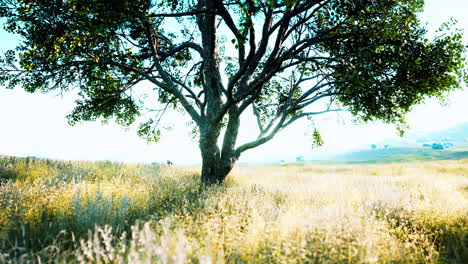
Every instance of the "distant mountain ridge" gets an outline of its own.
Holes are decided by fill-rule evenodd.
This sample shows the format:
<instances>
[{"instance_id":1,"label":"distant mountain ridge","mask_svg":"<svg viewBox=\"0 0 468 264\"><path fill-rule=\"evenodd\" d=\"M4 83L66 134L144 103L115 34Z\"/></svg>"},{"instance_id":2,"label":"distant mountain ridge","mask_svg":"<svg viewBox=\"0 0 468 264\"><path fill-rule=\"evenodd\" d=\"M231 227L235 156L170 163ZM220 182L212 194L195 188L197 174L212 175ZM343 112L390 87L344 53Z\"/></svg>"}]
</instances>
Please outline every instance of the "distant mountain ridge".
<instances>
[{"instance_id":1,"label":"distant mountain ridge","mask_svg":"<svg viewBox=\"0 0 468 264\"><path fill-rule=\"evenodd\" d=\"M464 142L468 142L468 122L465 122L465 123L446 129L438 131L424 133L423 135L409 135L409 137L413 138L417 138L420 142L424 140L433 141L449 141Z\"/></svg>"},{"instance_id":2,"label":"distant mountain ridge","mask_svg":"<svg viewBox=\"0 0 468 264\"><path fill-rule=\"evenodd\" d=\"M462 159L468 158L468 122L466 122L450 128L437 131L426 132L410 133L402 138L385 140L378 142L369 142L369 146L363 146L363 149L341 154L335 156L329 160L335 162L344 162L359 163L412 161L433 160L439 160ZM442 148L434 148L438 145Z\"/></svg>"},{"instance_id":3,"label":"distant mountain ridge","mask_svg":"<svg viewBox=\"0 0 468 264\"><path fill-rule=\"evenodd\" d=\"M468 147L468 121L450 128L445 129L436 131L424 132L415 132L409 133L403 137L394 139L383 140L379 142L375 143L371 142L369 144L369 149L373 143L379 148L381 148L386 145L389 147L422 147L423 144L431 145L435 143L452 143L454 147Z\"/></svg>"}]
</instances>

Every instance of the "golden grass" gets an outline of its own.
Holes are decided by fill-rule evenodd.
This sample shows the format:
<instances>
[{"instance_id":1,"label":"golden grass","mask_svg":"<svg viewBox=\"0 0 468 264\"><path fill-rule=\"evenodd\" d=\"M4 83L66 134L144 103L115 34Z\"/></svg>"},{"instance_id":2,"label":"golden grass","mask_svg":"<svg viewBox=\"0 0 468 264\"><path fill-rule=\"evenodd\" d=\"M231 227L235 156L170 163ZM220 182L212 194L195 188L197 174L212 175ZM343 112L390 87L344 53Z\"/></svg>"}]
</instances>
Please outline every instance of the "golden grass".
<instances>
[{"instance_id":1,"label":"golden grass","mask_svg":"<svg viewBox=\"0 0 468 264\"><path fill-rule=\"evenodd\" d=\"M123 164L11 159L0 159L0 174L8 175L9 179L0 184L0 262L20 263L29 261L99 263L393 263L468 263L468 160L366 165L299 165L240 167L236 168L225 185L206 188L199 186L198 168L181 168Z\"/></svg>"}]
</instances>

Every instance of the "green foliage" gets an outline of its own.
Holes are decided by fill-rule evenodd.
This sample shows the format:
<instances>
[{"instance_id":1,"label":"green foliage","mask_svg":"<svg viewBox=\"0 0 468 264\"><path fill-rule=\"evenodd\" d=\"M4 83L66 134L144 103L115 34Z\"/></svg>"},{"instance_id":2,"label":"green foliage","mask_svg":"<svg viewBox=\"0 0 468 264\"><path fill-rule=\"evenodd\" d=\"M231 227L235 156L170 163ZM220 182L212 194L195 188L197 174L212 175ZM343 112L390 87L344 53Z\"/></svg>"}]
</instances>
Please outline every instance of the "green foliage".
<instances>
[{"instance_id":1,"label":"green foliage","mask_svg":"<svg viewBox=\"0 0 468 264\"><path fill-rule=\"evenodd\" d=\"M141 124L140 125L137 134L141 137L145 139L149 142L153 142L155 143L159 141L160 139L161 133L160 129L157 128L157 122L156 122L152 119L151 119L146 122Z\"/></svg>"},{"instance_id":2,"label":"green foliage","mask_svg":"<svg viewBox=\"0 0 468 264\"><path fill-rule=\"evenodd\" d=\"M24 42L17 48L19 65L24 71L14 75L2 75L1 82L11 87L22 85L27 91L80 88L83 100L78 100L76 110L69 116L71 124L81 120L91 121L101 117L108 119L115 116L124 126L132 123L139 114L138 102L127 92L143 76L130 68L143 69L152 63L149 44L141 25L148 22L163 33L167 31L160 26L161 20L151 17L149 10L154 7L152 1L111 1L77 0L63 1L55 0L42 3L31 1L6 1L0 5L0 15L8 19L5 27L9 32L19 34L24 38ZM463 70L464 60L462 56L465 48L461 40L461 32L456 31L451 34L446 34L454 24L450 21L441 27L441 36L432 41L425 39L425 29L419 26L417 15L423 8L423 1L415 0L385 1L353 1L337 0L330 2L306 23L313 32L332 32L328 41L322 41L316 49L322 53L330 55L330 63L313 61L298 65L298 70L308 75L321 70L332 69L340 101L355 114L366 120L381 119L387 122L402 122L404 114L408 112L415 103L420 103L427 96L442 96L452 89L458 87L464 75ZM262 7L261 1L242 0L234 1L239 18L237 23L244 42L248 39L247 35ZM179 72L178 68L187 67L192 55L186 48L167 59L167 65ZM193 1L162 1L160 5L160 11L173 10L179 12L195 9ZM271 7L292 9L303 1L266 1ZM162 103L176 100L161 88L158 95ZM16 59L13 51L8 51L2 63L13 63ZM157 43L161 49L169 48L171 41L166 39ZM271 94L274 86L265 86L263 94ZM197 86L201 84L198 75L193 79ZM334 39L336 35L347 36L339 40ZM176 33L168 33L172 38L178 38Z\"/></svg>"},{"instance_id":3,"label":"green foliage","mask_svg":"<svg viewBox=\"0 0 468 264\"><path fill-rule=\"evenodd\" d=\"M128 92L129 88L141 77L127 69L117 66L123 64L137 68L141 67L143 62L140 57L144 56L149 51L141 50L133 53L129 45L123 45L119 33L122 30L130 31L137 41L143 41L141 31L136 25L137 19L142 19L138 9L147 5L148 1L123 1L116 3L110 1L78 0L60 1L43 3L32 1L4 1L0 6L2 16L8 18L5 28L10 32L22 35L26 40L16 49L19 53L18 60L22 70L16 75L2 76L1 80L10 88L20 85L27 91L32 92L39 90L48 91L52 88L66 90L76 87L80 89L81 99L77 101L77 105L74 111L69 115L71 125L81 120L92 121L100 117L107 119L115 117L120 124L127 125L132 122L139 113L137 103ZM7 61L13 61L14 54L8 52Z\"/></svg>"},{"instance_id":4,"label":"green foliage","mask_svg":"<svg viewBox=\"0 0 468 264\"><path fill-rule=\"evenodd\" d=\"M445 25L433 42L425 38L425 29L420 26L417 13L421 11L423 6L423 1L406 1L362 1L359 5L352 1L347 1L333 6L331 12L322 12L318 19L319 31L325 31L336 25L337 20L347 15L351 16L350 23L343 26L338 34L349 35L345 40L325 42L323 46L324 52L328 52L334 61L333 75L337 84L337 91L339 100L356 115L365 121L379 119L389 123L400 122L404 127L404 115L409 112L414 104L422 103L425 98L434 96L441 98L453 89L459 88L465 75L465 62L464 53L466 49L462 41L462 34L459 30L448 34L451 23ZM385 13L385 20L381 15Z\"/></svg>"},{"instance_id":5,"label":"green foliage","mask_svg":"<svg viewBox=\"0 0 468 264\"><path fill-rule=\"evenodd\" d=\"M324 142L322 138L320 133L319 132L315 127L312 136L313 137L312 148L315 148L323 146Z\"/></svg>"}]
</instances>

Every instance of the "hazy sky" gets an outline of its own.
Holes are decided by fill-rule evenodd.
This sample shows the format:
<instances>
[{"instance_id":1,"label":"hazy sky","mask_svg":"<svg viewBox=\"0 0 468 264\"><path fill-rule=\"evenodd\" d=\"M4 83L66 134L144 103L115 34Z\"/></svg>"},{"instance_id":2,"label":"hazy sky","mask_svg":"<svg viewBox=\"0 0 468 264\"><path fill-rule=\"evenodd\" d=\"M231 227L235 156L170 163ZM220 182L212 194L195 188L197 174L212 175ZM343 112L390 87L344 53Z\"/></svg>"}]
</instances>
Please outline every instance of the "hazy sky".
<instances>
[{"instance_id":1,"label":"hazy sky","mask_svg":"<svg viewBox=\"0 0 468 264\"><path fill-rule=\"evenodd\" d=\"M173 128L165 132L160 143L148 145L144 140L137 137L134 128L126 130L112 123L103 126L100 122L78 124L73 127L69 126L65 117L73 107L74 97L70 94L60 96L52 94L29 94L19 89L9 90L0 87L0 154L19 156L35 156L62 159L87 160L112 160L136 162L146 162L171 160L178 164L200 162L200 157L197 142L190 138L188 129L184 124L189 120L179 114L171 113L167 121ZM280 133L275 139L261 147L248 151L241 157L241 161L254 161L292 159L296 156L342 151L388 138L396 137L396 131L393 126L376 123L356 125L351 122L351 116L346 113L330 113L318 117L315 123L321 132L326 146L315 150L311 149L310 128L306 122L298 122ZM468 88L451 94L448 106L442 106L435 100L429 100L423 105L418 105L408 116L408 120L411 125L410 131L431 131L445 128L468 121ZM458 27L466 30L465 43L468 39L468 0L426 0L426 9L421 18L428 23L428 27L431 31L452 16L459 21ZM255 137L257 129L254 120L249 114L242 120L239 144ZM0 30L0 51L4 51L15 46L16 42L14 37Z\"/></svg>"}]
</instances>

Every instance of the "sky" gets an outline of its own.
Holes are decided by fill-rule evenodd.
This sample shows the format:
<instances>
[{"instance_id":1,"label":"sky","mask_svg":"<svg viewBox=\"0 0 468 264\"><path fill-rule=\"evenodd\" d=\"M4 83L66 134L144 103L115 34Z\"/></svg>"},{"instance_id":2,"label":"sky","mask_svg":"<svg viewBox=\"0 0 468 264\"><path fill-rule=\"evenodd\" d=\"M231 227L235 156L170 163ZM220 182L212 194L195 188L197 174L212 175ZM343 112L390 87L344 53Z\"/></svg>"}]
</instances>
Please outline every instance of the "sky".
<instances>
[{"instance_id":1,"label":"sky","mask_svg":"<svg viewBox=\"0 0 468 264\"><path fill-rule=\"evenodd\" d=\"M0 86L0 155L45 157L46 158L72 160L106 160L132 162L162 162L170 160L177 164L194 164L200 162L200 154L196 140L192 139L187 126L188 117L177 113L169 113L166 123L172 127L164 132L160 142L156 144L148 144L137 136L134 127L125 129L113 123L87 122L70 127L65 117L73 108L75 98L73 94L29 94L20 89L8 90ZM325 143L323 147L316 149L311 149L311 126L306 122L297 122L278 134L273 140L260 147L245 152L241 157L240 162L261 162L285 160L293 160L297 156L314 157L347 151L372 144L385 139L396 138L397 134L394 126L376 122L364 124L353 124L350 113L341 112L324 114L317 118L314 123L321 133ZM468 122L468 88L451 93L447 105L441 105L437 100L431 99L420 105L415 106L406 118L411 126L408 132L421 132L438 130L451 127L464 122ZM457 27L465 29L464 41L468 44L468 0L426 0L425 12L420 17L427 25L429 31L433 31L452 16L458 20ZM241 121L241 129L239 139L240 144L254 138L257 130L255 120L250 114L246 114ZM17 38L0 30L0 51L4 52L17 44Z\"/></svg>"}]
</instances>

